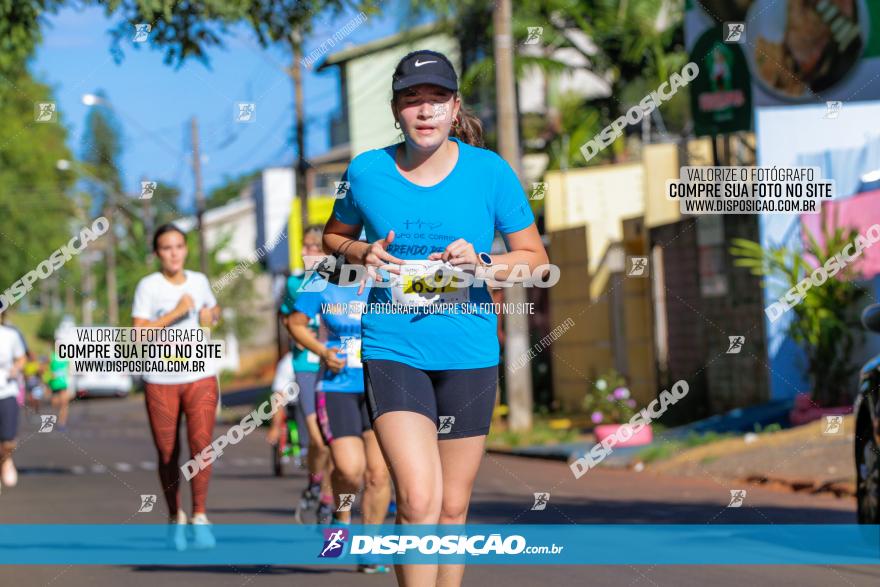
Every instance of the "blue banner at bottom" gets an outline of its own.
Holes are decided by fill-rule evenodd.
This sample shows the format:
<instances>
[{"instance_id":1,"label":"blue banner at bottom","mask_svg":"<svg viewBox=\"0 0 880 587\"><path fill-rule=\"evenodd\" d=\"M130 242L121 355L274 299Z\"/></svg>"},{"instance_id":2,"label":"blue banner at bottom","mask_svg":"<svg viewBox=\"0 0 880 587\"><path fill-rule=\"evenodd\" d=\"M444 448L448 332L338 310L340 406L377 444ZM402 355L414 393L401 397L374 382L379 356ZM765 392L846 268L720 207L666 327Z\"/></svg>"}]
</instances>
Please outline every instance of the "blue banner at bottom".
<instances>
[{"instance_id":1,"label":"blue banner at bottom","mask_svg":"<svg viewBox=\"0 0 880 587\"><path fill-rule=\"evenodd\" d=\"M676 565L880 565L880 525L478 525L328 525L212 525L209 538L200 527L189 526L175 542L175 525L27 525L0 525L0 564L171 565L218 565L241 564L282 565L355 564L463 564Z\"/></svg>"}]
</instances>

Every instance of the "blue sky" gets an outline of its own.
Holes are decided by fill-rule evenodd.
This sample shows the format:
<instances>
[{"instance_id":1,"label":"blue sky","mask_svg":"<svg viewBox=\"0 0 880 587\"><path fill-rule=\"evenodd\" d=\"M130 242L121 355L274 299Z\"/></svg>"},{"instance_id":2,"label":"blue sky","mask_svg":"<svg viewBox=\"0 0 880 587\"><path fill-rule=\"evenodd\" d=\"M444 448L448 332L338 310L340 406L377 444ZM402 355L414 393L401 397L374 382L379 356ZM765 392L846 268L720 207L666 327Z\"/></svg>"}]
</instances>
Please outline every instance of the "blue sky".
<instances>
[{"instance_id":1,"label":"blue sky","mask_svg":"<svg viewBox=\"0 0 880 587\"><path fill-rule=\"evenodd\" d=\"M82 103L82 96L103 89L112 104L125 136L121 164L126 191L138 192L141 178L179 185L186 203L192 202L192 172L188 160L190 118L195 115L199 120L202 150L204 187L207 192L230 177L261 167L291 164L295 154L292 142L293 84L280 68L291 59L281 46L263 50L245 27L236 28L225 41L225 48L211 50L209 67L193 59L178 69L163 63L163 52L142 44L136 49L133 43L124 46L125 59L115 64L110 52L111 40L108 30L116 23L94 8L79 10L68 8L47 19L42 42L30 67L35 76L52 87L61 119L69 131L69 145L78 158L82 155L82 133L89 107ZM319 74L309 70L305 76L306 152L309 157L321 154L329 148L329 117L339 109L338 72L335 67ZM387 11L358 26L334 51L353 44L361 44L397 32L401 12ZM355 16L354 11L334 19L318 18L313 35L306 41L306 55ZM247 125L234 121L235 102L256 102L256 121Z\"/></svg>"}]
</instances>

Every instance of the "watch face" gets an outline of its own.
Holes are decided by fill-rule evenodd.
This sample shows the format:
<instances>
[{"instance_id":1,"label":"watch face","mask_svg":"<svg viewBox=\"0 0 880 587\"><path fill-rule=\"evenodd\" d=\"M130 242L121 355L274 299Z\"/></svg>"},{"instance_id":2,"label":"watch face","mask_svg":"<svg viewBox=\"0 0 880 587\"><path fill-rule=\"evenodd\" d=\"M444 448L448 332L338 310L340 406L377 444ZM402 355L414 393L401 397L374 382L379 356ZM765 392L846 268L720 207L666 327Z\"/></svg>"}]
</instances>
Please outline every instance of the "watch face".
<instances>
[{"instance_id":1,"label":"watch face","mask_svg":"<svg viewBox=\"0 0 880 587\"><path fill-rule=\"evenodd\" d=\"M479 253L479 257L482 263L486 265L490 265L492 261L490 255L486 253L482 252L483 253Z\"/></svg>"}]
</instances>

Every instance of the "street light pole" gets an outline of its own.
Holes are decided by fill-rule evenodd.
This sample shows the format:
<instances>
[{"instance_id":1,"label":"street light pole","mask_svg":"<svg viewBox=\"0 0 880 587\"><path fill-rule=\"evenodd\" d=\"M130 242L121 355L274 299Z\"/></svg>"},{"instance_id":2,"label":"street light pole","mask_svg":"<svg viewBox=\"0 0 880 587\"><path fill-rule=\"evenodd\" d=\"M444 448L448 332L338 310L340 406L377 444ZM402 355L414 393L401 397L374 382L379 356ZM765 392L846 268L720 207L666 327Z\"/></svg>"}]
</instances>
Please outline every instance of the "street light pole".
<instances>
[{"instance_id":1,"label":"street light pole","mask_svg":"<svg viewBox=\"0 0 880 587\"><path fill-rule=\"evenodd\" d=\"M514 57L511 27L512 7L510 0L497 0L493 14L494 36L493 40L496 74L496 99L499 154L508 162L521 179L522 175L517 118L516 92L513 63ZM525 376L505 379L509 409L509 426L512 431L525 431L531 429L533 400L531 375L529 370ZM505 373L513 373L513 362L527 353L529 344L527 315L507 312L504 316L505 336ZM518 284L505 288L506 302L519 304L527 301L524 287Z\"/></svg>"}]
</instances>

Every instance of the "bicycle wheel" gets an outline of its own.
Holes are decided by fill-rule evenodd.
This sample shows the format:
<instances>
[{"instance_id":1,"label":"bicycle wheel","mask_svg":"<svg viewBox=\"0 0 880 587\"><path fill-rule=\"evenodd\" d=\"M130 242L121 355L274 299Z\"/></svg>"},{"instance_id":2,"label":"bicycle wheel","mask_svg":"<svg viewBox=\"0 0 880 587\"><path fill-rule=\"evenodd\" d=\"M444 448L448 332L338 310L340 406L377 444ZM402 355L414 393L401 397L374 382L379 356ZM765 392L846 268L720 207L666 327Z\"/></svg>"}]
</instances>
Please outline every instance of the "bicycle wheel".
<instances>
[{"instance_id":1,"label":"bicycle wheel","mask_svg":"<svg viewBox=\"0 0 880 587\"><path fill-rule=\"evenodd\" d=\"M283 448L282 443L271 444L273 472L275 477L283 477Z\"/></svg>"}]
</instances>

